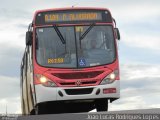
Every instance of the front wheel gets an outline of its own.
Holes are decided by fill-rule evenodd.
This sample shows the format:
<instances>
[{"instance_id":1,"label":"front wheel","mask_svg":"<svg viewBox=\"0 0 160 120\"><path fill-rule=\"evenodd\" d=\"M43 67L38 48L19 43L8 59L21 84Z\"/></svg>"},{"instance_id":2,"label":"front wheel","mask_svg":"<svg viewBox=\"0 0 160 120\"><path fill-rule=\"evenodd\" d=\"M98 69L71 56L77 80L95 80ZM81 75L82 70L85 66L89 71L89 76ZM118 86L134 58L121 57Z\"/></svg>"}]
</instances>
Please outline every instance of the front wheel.
<instances>
[{"instance_id":1,"label":"front wheel","mask_svg":"<svg viewBox=\"0 0 160 120\"><path fill-rule=\"evenodd\" d=\"M97 112L108 111L108 99L99 99L95 101L95 105Z\"/></svg>"},{"instance_id":2,"label":"front wheel","mask_svg":"<svg viewBox=\"0 0 160 120\"><path fill-rule=\"evenodd\" d=\"M40 113L40 108L38 104L35 108L35 115L41 114Z\"/></svg>"},{"instance_id":3,"label":"front wheel","mask_svg":"<svg viewBox=\"0 0 160 120\"><path fill-rule=\"evenodd\" d=\"M44 104L37 104L35 107L35 112L34 110L35 114L35 115L44 114L47 112L46 108Z\"/></svg>"}]
</instances>

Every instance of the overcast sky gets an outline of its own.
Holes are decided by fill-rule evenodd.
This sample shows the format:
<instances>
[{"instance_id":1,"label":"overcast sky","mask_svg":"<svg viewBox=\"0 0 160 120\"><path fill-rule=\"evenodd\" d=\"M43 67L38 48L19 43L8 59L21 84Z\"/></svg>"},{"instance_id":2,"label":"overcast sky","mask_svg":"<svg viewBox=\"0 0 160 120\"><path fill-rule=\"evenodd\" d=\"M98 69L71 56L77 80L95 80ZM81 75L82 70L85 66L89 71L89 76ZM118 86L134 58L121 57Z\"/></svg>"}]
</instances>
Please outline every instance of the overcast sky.
<instances>
[{"instance_id":1,"label":"overcast sky","mask_svg":"<svg viewBox=\"0 0 160 120\"><path fill-rule=\"evenodd\" d=\"M121 40L119 43L119 56L120 60L121 80L121 98L109 105L109 111L122 110L139 109L156 108L160 107L160 64L160 0L86 0L42 0L6 0L0 3L0 82L1 80L0 89L0 113L5 113L6 104L8 109L8 113L21 113L20 104L20 85L19 87L20 77L19 79L20 70L19 70L21 61L25 46L25 33L27 29L28 24L32 22L33 15L36 10L49 8L66 7L70 7L72 6L79 7L83 6L88 7L100 7L109 8L113 16L117 22L117 27L119 28L121 35Z\"/></svg>"}]
</instances>

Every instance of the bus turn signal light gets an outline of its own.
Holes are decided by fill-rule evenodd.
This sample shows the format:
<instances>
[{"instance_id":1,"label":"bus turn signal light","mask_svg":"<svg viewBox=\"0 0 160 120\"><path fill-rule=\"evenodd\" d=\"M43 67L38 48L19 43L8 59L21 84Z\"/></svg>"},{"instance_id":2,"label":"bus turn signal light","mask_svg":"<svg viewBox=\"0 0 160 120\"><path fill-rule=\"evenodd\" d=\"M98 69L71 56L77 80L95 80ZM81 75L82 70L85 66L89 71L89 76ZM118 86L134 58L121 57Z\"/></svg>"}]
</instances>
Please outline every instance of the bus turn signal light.
<instances>
[{"instance_id":1,"label":"bus turn signal light","mask_svg":"<svg viewBox=\"0 0 160 120\"><path fill-rule=\"evenodd\" d=\"M103 89L103 94L104 94L116 93L116 88L105 88L107 89Z\"/></svg>"}]
</instances>

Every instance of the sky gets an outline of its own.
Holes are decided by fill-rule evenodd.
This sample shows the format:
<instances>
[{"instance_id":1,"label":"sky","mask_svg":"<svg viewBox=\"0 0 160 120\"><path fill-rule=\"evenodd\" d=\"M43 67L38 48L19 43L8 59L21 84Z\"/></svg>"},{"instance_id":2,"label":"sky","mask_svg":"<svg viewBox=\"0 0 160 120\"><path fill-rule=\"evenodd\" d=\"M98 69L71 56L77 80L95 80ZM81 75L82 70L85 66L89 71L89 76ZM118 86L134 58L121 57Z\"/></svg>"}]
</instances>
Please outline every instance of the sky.
<instances>
[{"instance_id":1,"label":"sky","mask_svg":"<svg viewBox=\"0 0 160 120\"><path fill-rule=\"evenodd\" d=\"M52 8L67 7L102 7L110 9L112 16L116 19L117 23L117 27L119 28L121 35L121 39L118 43L119 54L121 85L121 98L113 103L109 104L109 111L125 110L142 109L156 108L160 108L160 65L160 1L158 0L86 0L43 0L45 1L37 0L6 0L0 3L0 84L0 113L5 113L7 108L8 113L21 113L20 100L20 67L21 61L25 47L25 33L29 24L32 21L34 13L36 10Z\"/></svg>"}]
</instances>

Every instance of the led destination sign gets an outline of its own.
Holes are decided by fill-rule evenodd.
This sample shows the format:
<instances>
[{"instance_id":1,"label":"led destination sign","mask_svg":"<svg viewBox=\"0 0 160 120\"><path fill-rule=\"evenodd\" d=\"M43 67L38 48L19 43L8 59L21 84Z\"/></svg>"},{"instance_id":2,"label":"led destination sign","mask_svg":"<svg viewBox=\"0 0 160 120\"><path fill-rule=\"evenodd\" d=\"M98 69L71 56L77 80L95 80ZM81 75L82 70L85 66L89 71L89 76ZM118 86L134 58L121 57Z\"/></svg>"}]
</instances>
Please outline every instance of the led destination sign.
<instances>
[{"instance_id":1,"label":"led destination sign","mask_svg":"<svg viewBox=\"0 0 160 120\"><path fill-rule=\"evenodd\" d=\"M110 22L112 21L111 16L109 13L110 12L102 11L97 11L93 10L95 11L90 10L90 11L85 10L81 11L77 10L78 11L64 11L66 12L58 11L53 11L38 13L36 17L36 22L35 20L36 25L50 24L63 23L73 23L77 22L75 23L82 22Z\"/></svg>"},{"instance_id":2,"label":"led destination sign","mask_svg":"<svg viewBox=\"0 0 160 120\"><path fill-rule=\"evenodd\" d=\"M45 17L45 22L50 22L65 21L84 21L88 20L86 21L91 20L102 20L102 15L99 13L90 12L88 13L66 13L52 14L46 14Z\"/></svg>"}]
</instances>

